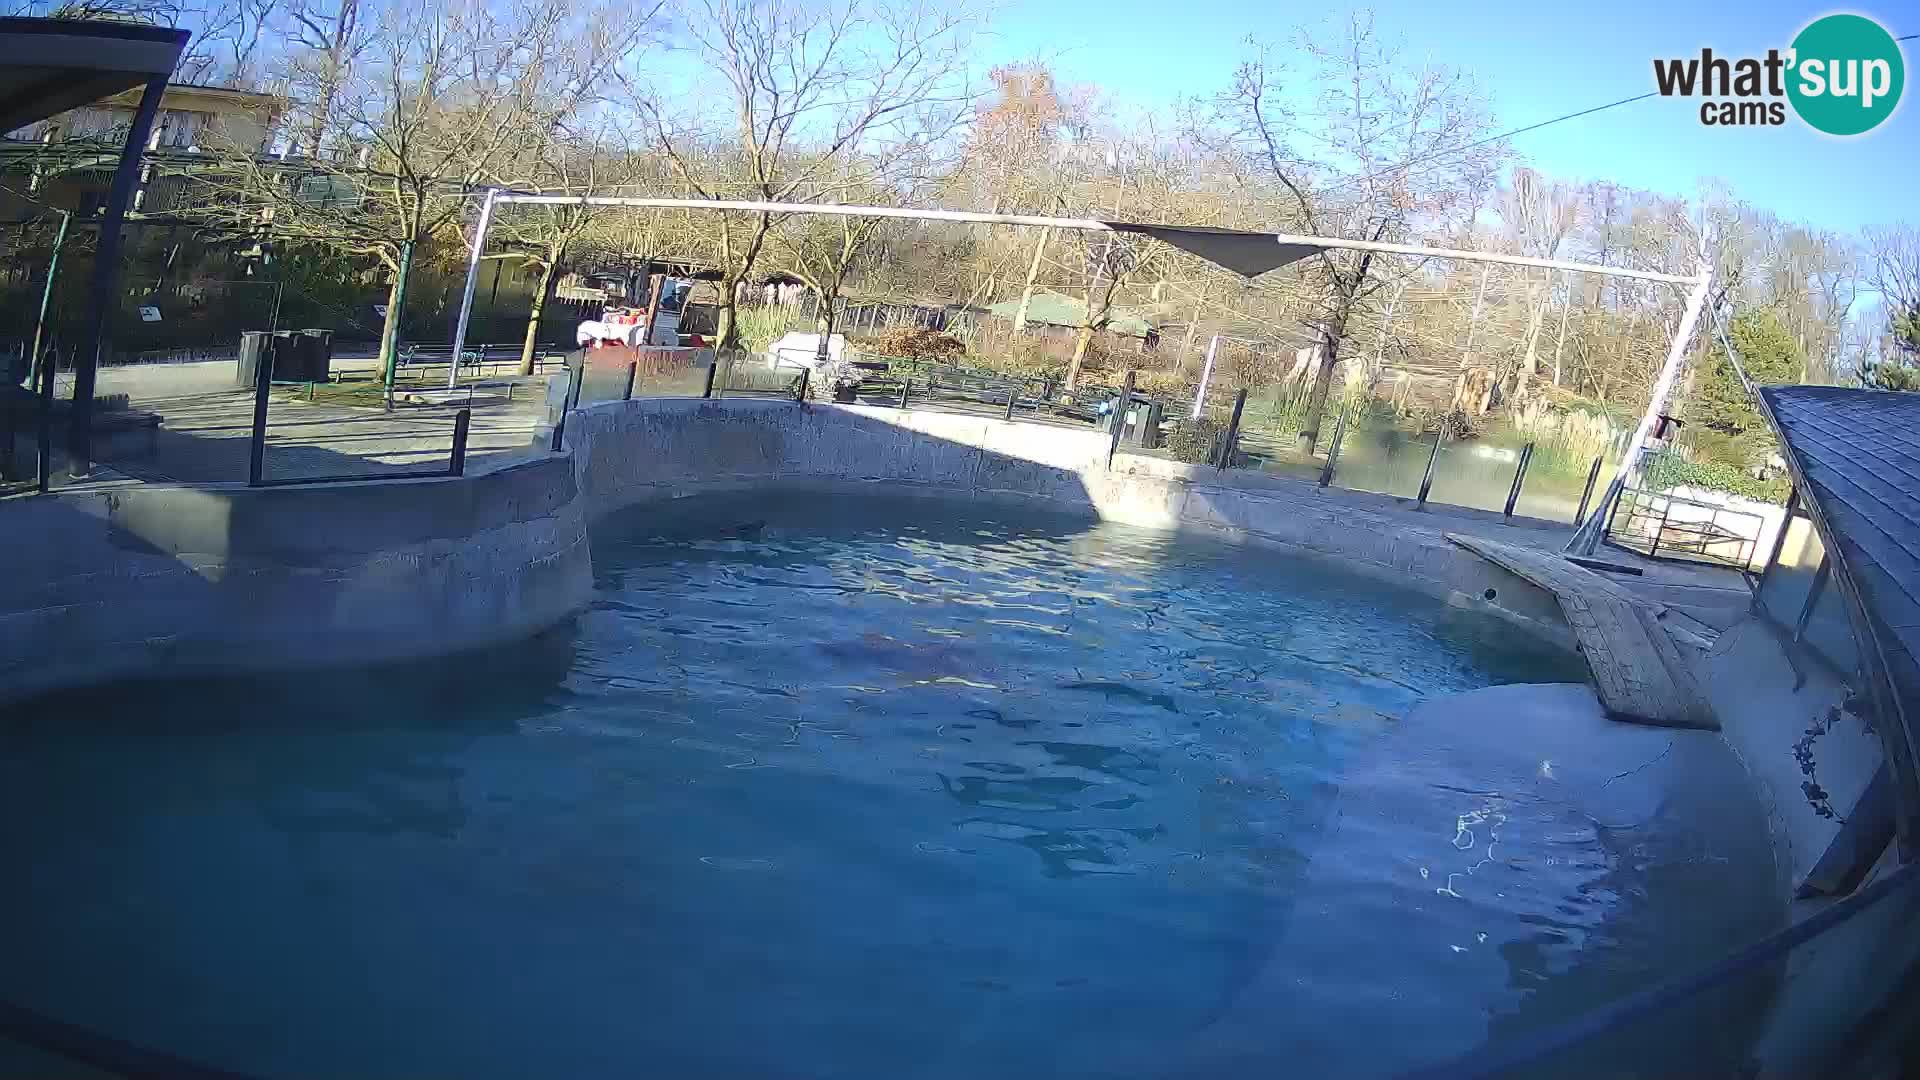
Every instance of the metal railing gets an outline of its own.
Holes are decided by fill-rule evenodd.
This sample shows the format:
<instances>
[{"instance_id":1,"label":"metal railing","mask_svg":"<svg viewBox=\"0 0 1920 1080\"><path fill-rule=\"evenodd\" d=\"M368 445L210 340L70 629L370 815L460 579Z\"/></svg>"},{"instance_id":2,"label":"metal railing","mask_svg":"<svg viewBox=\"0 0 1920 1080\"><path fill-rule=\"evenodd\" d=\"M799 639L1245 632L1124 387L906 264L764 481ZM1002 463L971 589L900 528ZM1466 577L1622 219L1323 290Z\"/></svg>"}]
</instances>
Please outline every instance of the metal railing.
<instances>
[{"instance_id":1,"label":"metal railing","mask_svg":"<svg viewBox=\"0 0 1920 1080\"><path fill-rule=\"evenodd\" d=\"M1628 488L1622 490L1606 522L1606 538L1615 545L1650 556L1705 562L1749 570L1766 522L1761 515L1669 494Z\"/></svg>"}]
</instances>

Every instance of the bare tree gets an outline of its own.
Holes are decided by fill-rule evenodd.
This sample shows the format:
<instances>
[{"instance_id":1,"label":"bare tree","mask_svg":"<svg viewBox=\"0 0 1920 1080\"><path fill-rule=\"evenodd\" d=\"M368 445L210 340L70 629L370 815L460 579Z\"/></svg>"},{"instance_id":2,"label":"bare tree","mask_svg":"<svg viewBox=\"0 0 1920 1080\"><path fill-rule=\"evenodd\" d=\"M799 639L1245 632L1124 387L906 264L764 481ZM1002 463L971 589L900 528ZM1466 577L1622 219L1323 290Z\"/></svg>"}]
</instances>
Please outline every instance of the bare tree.
<instances>
[{"instance_id":1,"label":"bare tree","mask_svg":"<svg viewBox=\"0 0 1920 1080\"><path fill-rule=\"evenodd\" d=\"M233 232L287 243L320 245L350 255L375 257L389 274L389 296L380 345L390 383L413 256L418 247L449 238L479 182L544 138L589 98L608 51L597 29L607 24L602 10L576 11L564 0L522 0L514 6L474 6L447 0L421 6L394 0L380 11L355 64L342 73L309 138L337 162L261 159L248 147L227 147L206 199L190 211ZM377 13L356 7L355 20Z\"/></svg>"},{"instance_id":2,"label":"bare tree","mask_svg":"<svg viewBox=\"0 0 1920 1080\"><path fill-rule=\"evenodd\" d=\"M796 4L775 0L694 0L686 28L695 52L728 92L720 109L697 109L692 116L673 117L659 92L639 98L662 146L688 186L697 196L773 202L832 190L836 173L848 183L874 183L887 162L907 160L953 133L973 95L965 82L967 35L974 18L964 7L918 2L895 6L874 0L821 0ZM721 270L719 343L724 349L738 344L734 300L777 224L772 214L717 215L713 251ZM841 168L849 160L867 166L868 176L847 176Z\"/></svg>"},{"instance_id":3,"label":"bare tree","mask_svg":"<svg viewBox=\"0 0 1920 1080\"><path fill-rule=\"evenodd\" d=\"M1869 279L1880 298L1887 330L1875 362L1863 365L1862 381L1880 389L1920 391L1920 230L1908 224L1868 228L1865 233L1870 265Z\"/></svg>"},{"instance_id":4,"label":"bare tree","mask_svg":"<svg viewBox=\"0 0 1920 1080\"><path fill-rule=\"evenodd\" d=\"M1236 70L1232 86L1213 101L1211 134L1223 151L1248 160L1251 174L1278 185L1290 204L1290 225L1303 232L1379 241L1401 239L1456 216L1473 175L1485 175L1502 153L1497 145L1471 146L1490 126L1472 83L1462 74L1442 68L1410 66L1376 35L1370 17L1355 15L1334 40L1303 39L1320 93L1319 119L1305 123L1286 109L1281 70L1269 48L1253 43L1250 57ZM1384 285L1375 253L1327 250L1305 272L1320 298L1309 324L1319 337L1319 356L1298 446L1309 453L1316 442L1330 384L1352 321L1375 302Z\"/></svg>"}]
</instances>

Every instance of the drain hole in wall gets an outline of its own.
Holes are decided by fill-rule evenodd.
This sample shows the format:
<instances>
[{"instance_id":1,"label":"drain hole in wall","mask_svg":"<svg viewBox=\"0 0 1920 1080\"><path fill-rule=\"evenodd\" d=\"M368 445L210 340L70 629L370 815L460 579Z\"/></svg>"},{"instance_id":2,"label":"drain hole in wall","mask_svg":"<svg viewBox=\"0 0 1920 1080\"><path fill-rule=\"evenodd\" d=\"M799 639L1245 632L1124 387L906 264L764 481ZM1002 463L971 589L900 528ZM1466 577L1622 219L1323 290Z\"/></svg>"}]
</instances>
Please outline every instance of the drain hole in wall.
<instances>
[{"instance_id":1,"label":"drain hole in wall","mask_svg":"<svg viewBox=\"0 0 1920 1080\"><path fill-rule=\"evenodd\" d=\"M1487 588L1483 594L1483 599L1490 602L1496 599L1497 591L1495 588Z\"/></svg>"}]
</instances>

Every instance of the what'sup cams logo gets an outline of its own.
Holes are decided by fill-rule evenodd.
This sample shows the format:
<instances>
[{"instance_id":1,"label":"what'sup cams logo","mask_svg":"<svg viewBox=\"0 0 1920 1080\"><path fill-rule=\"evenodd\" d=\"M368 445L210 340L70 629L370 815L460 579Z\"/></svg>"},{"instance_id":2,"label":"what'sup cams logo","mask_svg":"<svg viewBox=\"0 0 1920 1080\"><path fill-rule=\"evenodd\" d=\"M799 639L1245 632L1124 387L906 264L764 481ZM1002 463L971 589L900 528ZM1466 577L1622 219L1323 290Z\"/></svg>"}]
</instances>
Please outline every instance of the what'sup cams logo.
<instances>
[{"instance_id":1,"label":"what'sup cams logo","mask_svg":"<svg viewBox=\"0 0 1920 1080\"><path fill-rule=\"evenodd\" d=\"M1660 95L1705 98L1698 109L1702 124L1712 126L1775 126L1785 124L1788 105L1809 126L1830 135L1849 136L1867 133L1890 117L1898 104L1904 84L1904 58L1895 37L1874 20L1855 14L1832 14L1816 20L1801 30L1787 50L1769 49L1764 58L1728 59L1703 48L1698 57L1653 60L1655 79Z\"/></svg>"}]
</instances>

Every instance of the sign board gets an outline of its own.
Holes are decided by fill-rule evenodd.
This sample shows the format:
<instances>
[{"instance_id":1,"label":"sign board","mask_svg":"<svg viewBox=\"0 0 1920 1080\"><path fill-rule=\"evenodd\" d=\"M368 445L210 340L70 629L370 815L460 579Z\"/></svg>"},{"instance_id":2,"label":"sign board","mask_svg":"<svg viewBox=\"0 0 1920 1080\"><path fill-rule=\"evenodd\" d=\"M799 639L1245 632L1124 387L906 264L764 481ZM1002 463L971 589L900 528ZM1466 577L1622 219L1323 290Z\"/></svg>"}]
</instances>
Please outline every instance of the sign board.
<instances>
[{"instance_id":1,"label":"sign board","mask_svg":"<svg viewBox=\"0 0 1920 1080\"><path fill-rule=\"evenodd\" d=\"M162 321L162 316L158 307L152 306L142 306L138 309L142 322L158 322Z\"/></svg>"}]
</instances>

